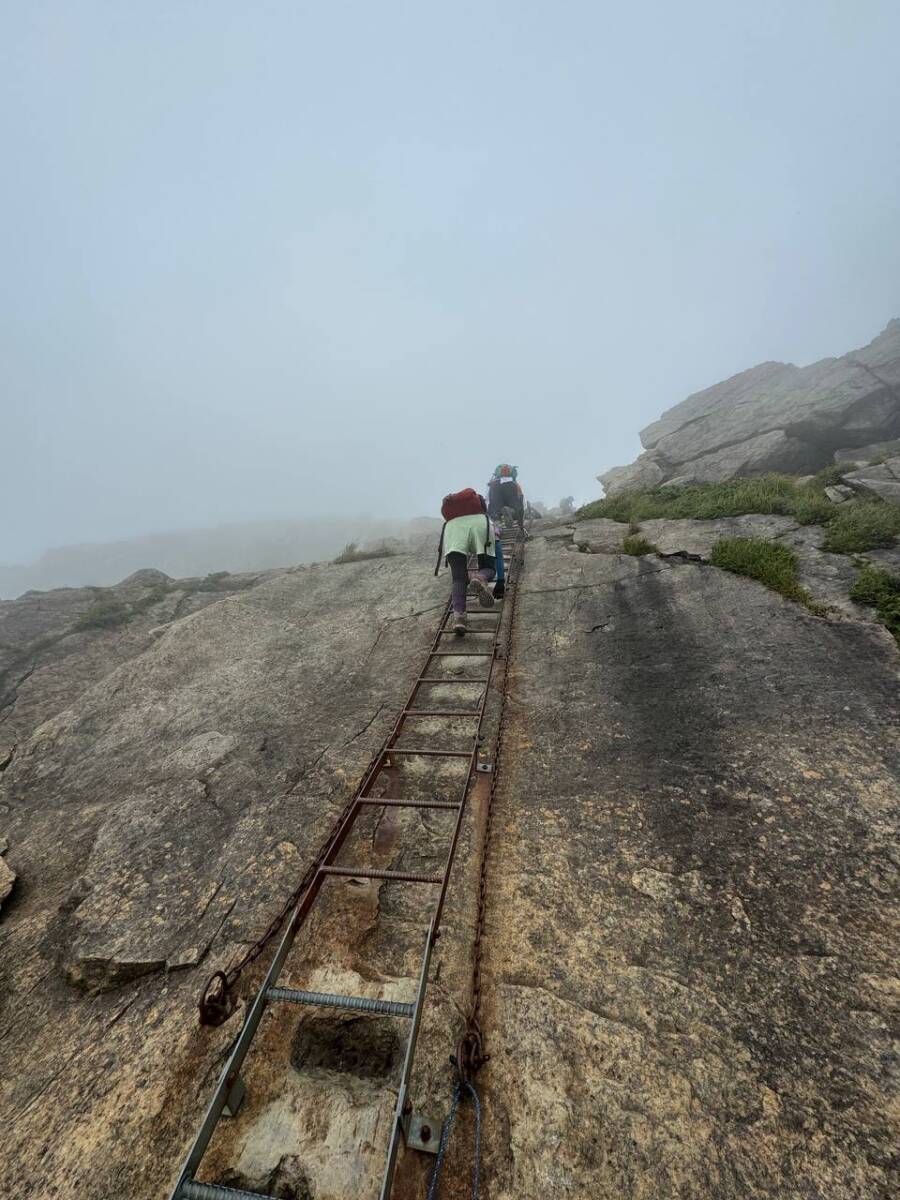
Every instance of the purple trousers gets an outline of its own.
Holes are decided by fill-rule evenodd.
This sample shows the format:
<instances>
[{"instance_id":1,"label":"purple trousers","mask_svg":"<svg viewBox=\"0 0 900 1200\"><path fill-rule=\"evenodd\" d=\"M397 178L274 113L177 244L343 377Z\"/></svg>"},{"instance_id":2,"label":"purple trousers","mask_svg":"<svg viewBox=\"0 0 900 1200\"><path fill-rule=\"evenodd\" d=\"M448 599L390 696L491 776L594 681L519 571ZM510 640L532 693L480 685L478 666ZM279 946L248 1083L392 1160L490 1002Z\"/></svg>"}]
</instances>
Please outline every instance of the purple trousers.
<instances>
[{"instance_id":1,"label":"purple trousers","mask_svg":"<svg viewBox=\"0 0 900 1200\"><path fill-rule=\"evenodd\" d=\"M452 552L447 555L447 562L451 571L452 583L452 608L455 613L464 613L466 608L466 597L469 580L467 555L459 552ZM486 582L491 582L495 576L495 557L481 554L478 557L478 575Z\"/></svg>"}]
</instances>

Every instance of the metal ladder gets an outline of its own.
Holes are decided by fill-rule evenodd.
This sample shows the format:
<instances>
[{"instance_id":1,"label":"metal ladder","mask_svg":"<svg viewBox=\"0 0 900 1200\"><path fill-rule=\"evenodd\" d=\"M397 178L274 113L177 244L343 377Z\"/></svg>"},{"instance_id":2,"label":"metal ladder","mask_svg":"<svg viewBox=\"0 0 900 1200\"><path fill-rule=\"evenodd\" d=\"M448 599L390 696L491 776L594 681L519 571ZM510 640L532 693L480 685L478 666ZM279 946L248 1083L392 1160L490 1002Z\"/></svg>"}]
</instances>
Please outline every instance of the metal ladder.
<instances>
[{"instance_id":1,"label":"metal ladder","mask_svg":"<svg viewBox=\"0 0 900 1200\"><path fill-rule=\"evenodd\" d=\"M466 634L492 634L490 645L481 649L445 649L441 639L449 635L450 603L444 611L423 666L385 742L373 758L308 887L294 909L271 964L248 1011L172 1193L173 1200L271 1200L262 1194L200 1181L195 1176L221 1116L235 1115L246 1091L240 1072L267 1005L276 1002L324 1007L410 1019L410 1026L390 1135L379 1200L389 1200L401 1136L414 1145L416 1136L408 1094L434 945L437 940L446 895L470 788L478 772L491 772L492 764L479 761L482 739L481 731L495 664L504 657L503 616L523 555L523 543L517 530L514 543L501 535L506 575L506 596L491 608L467 607L468 612L497 619L493 625ZM295 939L326 880L337 876L438 887L438 892L424 945L414 1000L404 1002L304 991L278 986L278 979ZM360 813L373 806L447 810L456 816L442 874L428 874L339 865L337 858ZM468 759L468 766L458 801L392 798L370 795L382 772L403 756ZM477 723L470 750L437 749L425 746L410 748L396 746L407 722L425 717L467 718ZM414 707L421 687L456 683L482 686L481 698L474 709ZM484 659L486 668L480 676L434 676L435 662L442 657L470 657Z\"/></svg>"}]
</instances>

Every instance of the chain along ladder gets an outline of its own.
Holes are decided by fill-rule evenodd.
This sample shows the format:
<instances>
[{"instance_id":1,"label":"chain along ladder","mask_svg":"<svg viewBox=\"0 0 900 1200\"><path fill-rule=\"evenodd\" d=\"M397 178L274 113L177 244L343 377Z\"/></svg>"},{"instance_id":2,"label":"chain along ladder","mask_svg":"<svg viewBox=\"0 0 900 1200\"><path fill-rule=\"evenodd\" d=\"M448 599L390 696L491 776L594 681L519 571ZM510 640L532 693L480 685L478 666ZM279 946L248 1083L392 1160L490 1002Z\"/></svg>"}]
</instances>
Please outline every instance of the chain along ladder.
<instances>
[{"instance_id":1,"label":"chain along ladder","mask_svg":"<svg viewBox=\"0 0 900 1200\"><path fill-rule=\"evenodd\" d=\"M483 1030L481 1022L482 964L487 898L487 875L493 824L494 802L500 779L500 770L507 716L508 685L504 677L504 685L500 693L499 711L492 751L492 769L480 842L480 863L476 928L472 946L472 980L466 1030L456 1047L455 1064L462 1087L474 1091L471 1086L475 1074L491 1057L485 1051ZM514 570L507 598L509 614L506 630L505 653L508 672L512 654L515 627L516 603L520 571Z\"/></svg>"},{"instance_id":2,"label":"chain along ladder","mask_svg":"<svg viewBox=\"0 0 900 1200\"><path fill-rule=\"evenodd\" d=\"M469 609L474 614L497 617L494 626L469 632L492 635L490 645L482 649L444 649L442 638L451 633L449 602L443 613L425 662L387 738L372 760L354 796L350 800L292 896L262 936L238 962L210 977L200 1003L201 1021L220 1025L234 1009L233 987L242 970L259 955L291 914L272 962L248 1010L171 1196L173 1200L259 1200L261 1194L199 1181L195 1176L221 1116L235 1114L245 1094L240 1072L268 1003L284 1002L407 1018L410 1024L379 1200L389 1200L401 1137L405 1138L412 1109L408 1093L430 968L469 792L477 771L492 771L492 764L482 761L483 722L496 662L507 657L511 621L502 619L507 606L514 610L517 577L524 550L519 532L510 554L503 553L507 564L506 598L491 609ZM276 985L296 937L326 881L338 877L435 886L439 888L425 941L414 1000L404 1002L311 992ZM427 874L338 865L337 858L360 813L375 806L448 810L456 815L442 874ZM418 800L371 795L381 773L406 756L469 760L459 800ZM423 717L468 718L477 722L470 749L458 750L396 745L408 721ZM474 709L414 707L420 688L456 683L481 685L483 694ZM486 667L478 677L435 674L440 657L479 657ZM484 853L476 945L480 948L484 916ZM474 997L481 995L476 981ZM477 1019L477 999L472 1011Z\"/></svg>"}]
</instances>

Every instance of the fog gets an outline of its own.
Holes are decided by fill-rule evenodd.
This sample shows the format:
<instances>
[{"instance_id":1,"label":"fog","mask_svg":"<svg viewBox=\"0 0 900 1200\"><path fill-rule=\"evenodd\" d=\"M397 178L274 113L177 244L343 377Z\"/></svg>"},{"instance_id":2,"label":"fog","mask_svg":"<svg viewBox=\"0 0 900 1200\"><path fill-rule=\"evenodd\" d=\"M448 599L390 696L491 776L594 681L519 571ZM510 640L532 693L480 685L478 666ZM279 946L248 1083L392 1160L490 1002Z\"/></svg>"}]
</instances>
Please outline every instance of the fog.
<instances>
[{"instance_id":1,"label":"fog","mask_svg":"<svg viewBox=\"0 0 900 1200\"><path fill-rule=\"evenodd\" d=\"M765 359L809 362L868 342L900 308L900 7L892 0L763 0L751 6L717 2L380 4L10 2L0 5L0 127L3 149L0 197L0 436L0 563L30 562L50 548L251 521L435 516L446 491L483 484L498 460L518 463L527 495L546 502L599 495L595 474L638 453L637 430L689 393Z\"/></svg>"}]
</instances>

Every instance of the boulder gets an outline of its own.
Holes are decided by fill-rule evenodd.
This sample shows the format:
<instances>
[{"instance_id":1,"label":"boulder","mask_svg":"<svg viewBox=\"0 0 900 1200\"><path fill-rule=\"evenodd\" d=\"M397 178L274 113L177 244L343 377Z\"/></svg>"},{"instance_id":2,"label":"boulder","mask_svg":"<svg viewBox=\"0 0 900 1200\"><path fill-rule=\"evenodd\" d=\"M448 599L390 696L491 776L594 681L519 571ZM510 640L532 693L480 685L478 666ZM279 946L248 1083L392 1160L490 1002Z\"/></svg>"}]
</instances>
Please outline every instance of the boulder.
<instances>
[{"instance_id":1,"label":"boulder","mask_svg":"<svg viewBox=\"0 0 900 1200\"><path fill-rule=\"evenodd\" d=\"M798 528L798 523L793 518L775 515L750 514L741 516L706 520L682 520L660 519L647 520L640 523L640 533L664 555L684 554L708 559L713 546L720 540L727 537L755 537L773 539Z\"/></svg>"},{"instance_id":2,"label":"boulder","mask_svg":"<svg viewBox=\"0 0 900 1200\"><path fill-rule=\"evenodd\" d=\"M8 848L8 840L4 837L0 837L0 907L10 894L14 885L16 878L16 874L7 864L2 857L6 852Z\"/></svg>"},{"instance_id":3,"label":"boulder","mask_svg":"<svg viewBox=\"0 0 900 1200\"><path fill-rule=\"evenodd\" d=\"M835 463L854 462L862 465L870 462L900 455L900 439L893 439L889 441L875 443L866 446L842 448L834 452Z\"/></svg>"},{"instance_id":4,"label":"boulder","mask_svg":"<svg viewBox=\"0 0 900 1200\"><path fill-rule=\"evenodd\" d=\"M607 494L612 495L619 492L653 488L659 485L666 477L666 471L652 454L643 454L633 464L613 468L597 476L598 480L603 484Z\"/></svg>"},{"instance_id":5,"label":"boulder","mask_svg":"<svg viewBox=\"0 0 900 1200\"><path fill-rule=\"evenodd\" d=\"M613 468L599 477L610 494L686 477L708 482L773 471L800 473L817 470L832 462L836 453L849 454L848 448L900 443L900 320L895 319L867 346L836 359L828 358L804 368L770 361L687 398L641 432L641 441L648 451L630 466Z\"/></svg>"},{"instance_id":6,"label":"boulder","mask_svg":"<svg viewBox=\"0 0 900 1200\"><path fill-rule=\"evenodd\" d=\"M845 475L844 482L856 490L896 504L900 506L900 457L895 457L881 464L863 466Z\"/></svg>"},{"instance_id":7,"label":"boulder","mask_svg":"<svg viewBox=\"0 0 900 1200\"><path fill-rule=\"evenodd\" d=\"M134 572L114 586L115 594L123 598L139 597L149 592L164 589L174 582L170 576L159 570L151 568L144 568Z\"/></svg>"},{"instance_id":8,"label":"boulder","mask_svg":"<svg viewBox=\"0 0 900 1200\"><path fill-rule=\"evenodd\" d=\"M719 482L739 476L761 475L768 472L801 473L818 467L821 455L800 439L789 435L784 430L773 430L699 456L690 462L690 475L680 473L672 482Z\"/></svg>"},{"instance_id":9,"label":"boulder","mask_svg":"<svg viewBox=\"0 0 900 1200\"><path fill-rule=\"evenodd\" d=\"M575 545L581 550L591 553L616 553L621 551L622 542L629 534L629 524L601 518L582 521L575 527L573 540Z\"/></svg>"},{"instance_id":10,"label":"boulder","mask_svg":"<svg viewBox=\"0 0 900 1200\"><path fill-rule=\"evenodd\" d=\"M566 540L572 538L575 528L570 524L544 527L532 525L533 536L539 536L546 539L557 540Z\"/></svg>"}]
</instances>

